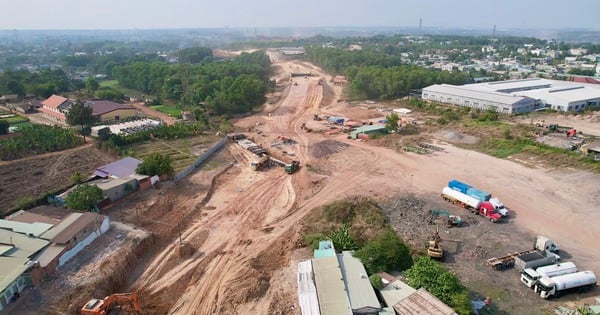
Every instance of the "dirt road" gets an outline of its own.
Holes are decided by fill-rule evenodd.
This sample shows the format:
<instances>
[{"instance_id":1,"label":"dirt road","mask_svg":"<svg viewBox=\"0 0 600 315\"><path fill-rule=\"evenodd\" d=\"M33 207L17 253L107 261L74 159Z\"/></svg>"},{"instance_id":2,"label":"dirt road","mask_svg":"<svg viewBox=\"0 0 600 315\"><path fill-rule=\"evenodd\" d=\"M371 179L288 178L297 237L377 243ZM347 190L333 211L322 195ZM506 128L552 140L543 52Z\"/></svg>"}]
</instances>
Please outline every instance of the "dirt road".
<instances>
[{"instance_id":1,"label":"dirt road","mask_svg":"<svg viewBox=\"0 0 600 315\"><path fill-rule=\"evenodd\" d=\"M457 148L444 142L437 143L446 150L425 156L408 153L399 153L394 150L348 139L344 135L330 136L302 131L301 125L325 107L327 112L335 113L342 108L335 105L341 94L339 88L333 88L334 98L324 104L323 87L317 83L319 76L293 78L298 85L290 85L281 100L267 108L270 115L250 116L235 123L245 131L250 126L257 126L261 133L252 133L253 140L269 148L271 143L281 134L298 142L276 153L300 160L303 166L299 172L290 176L278 167L255 173L248 166L252 156L234 145L228 147L237 164L218 180L217 187L199 216L193 219L182 233L182 241L195 244L194 254L186 258L177 257L178 240L165 247L146 267L132 287L150 296L169 295L176 300L169 314L299 314L296 301L294 266L291 262L293 250L297 247L299 226L304 216L317 206L352 195L390 196L399 192L410 192L430 196L438 196L443 186L452 178L462 179L497 194L512 211L512 219L504 225L507 231L518 229L530 234L540 233L555 239L582 268L600 271L600 264L597 260L600 250L594 238L600 227L598 205L600 176L572 170L558 172L526 167L520 164ZM328 79L318 68L302 63L283 62L272 55L280 71L279 80L293 72L311 72ZM349 146L338 146L338 153L329 152L319 157L311 155L328 138ZM197 208L198 199L187 200L183 194L177 198L178 208ZM518 249L531 247L529 238L511 245ZM198 181L202 175L198 173L189 178L190 182ZM352 119L352 110L338 113ZM175 224L178 218L168 218Z\"/></svg>"}]
</instances>

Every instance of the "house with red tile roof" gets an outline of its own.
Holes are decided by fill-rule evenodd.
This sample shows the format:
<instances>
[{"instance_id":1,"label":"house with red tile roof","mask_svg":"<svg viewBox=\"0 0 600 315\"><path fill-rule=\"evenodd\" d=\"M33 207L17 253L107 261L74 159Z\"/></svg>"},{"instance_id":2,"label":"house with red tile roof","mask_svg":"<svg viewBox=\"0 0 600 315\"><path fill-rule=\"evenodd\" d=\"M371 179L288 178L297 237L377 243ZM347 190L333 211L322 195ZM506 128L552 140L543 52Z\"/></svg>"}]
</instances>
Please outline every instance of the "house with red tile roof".
<instances>
[{"instance_id":1,"label":"house with red tile roof","mask_svg":"<svg viewBox=\"0 0 600 315\"><path fill-rule=\"evenodd\" d=\"M39 109L43 114L45 118L46 118L61 124L66 124L66 114L69 110L73 103L73 102L66 98L58 95L52 95L47 99L41 102L41 106Z\"/></svg>"}]
</instances>

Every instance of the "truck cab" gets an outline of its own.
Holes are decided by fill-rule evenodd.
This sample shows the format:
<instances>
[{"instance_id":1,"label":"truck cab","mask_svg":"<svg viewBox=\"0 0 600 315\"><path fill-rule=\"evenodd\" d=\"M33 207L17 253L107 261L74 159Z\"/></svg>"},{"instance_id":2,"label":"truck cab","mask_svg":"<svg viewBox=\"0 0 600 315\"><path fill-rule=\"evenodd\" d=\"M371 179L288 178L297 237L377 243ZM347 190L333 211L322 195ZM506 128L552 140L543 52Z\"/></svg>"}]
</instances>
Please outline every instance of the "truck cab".
<instances>
[{"instance_id":1,"label":"truck cab","mask_svg":"<svg viewBox=\"0 0 600 315\"><path fill-rule=\"evenodd\" d=\"M494 222L498 222L500 220L501 216L497 211L495 207L489 202L483 202L480 204L479 213L490 219L490 221Z\"/></svg>"},{"instance_id":2,"label":"truck cab","mask_svg":"<svg viewBox=\"0 0 600 315\"><path fill-rule=\"evenodd\" d=\"M549 251L554 253L558 253L560 248L558 244L554 243L552 240L547 237L539 235L535 238L534 245L534 249L540 250L544 250Z\"/></svg>"},{"instance_id":3,"label":"truck cab","mask_svg":"<svg viewBox=\"0 0 600 315\"><path fill-rule=\"evenodd\" d=\"M526 268L521 272L520 281L528 287L533 288L541 277L543 276L540 274L532 268Z\"/></svg>"},{"instance_id":4,"label":"truck cab","mask_svg":"<svg viewBox=\"0 0 600 315\"><path fill-rule=\"evenodd\" d=\"M498 213L503 217L507 217L509 213L508 209L507 208L506 209L504 205L498 198L494 197L489 200L489 202L493 205L494 205Z\"/></svg>"}]
</instances>

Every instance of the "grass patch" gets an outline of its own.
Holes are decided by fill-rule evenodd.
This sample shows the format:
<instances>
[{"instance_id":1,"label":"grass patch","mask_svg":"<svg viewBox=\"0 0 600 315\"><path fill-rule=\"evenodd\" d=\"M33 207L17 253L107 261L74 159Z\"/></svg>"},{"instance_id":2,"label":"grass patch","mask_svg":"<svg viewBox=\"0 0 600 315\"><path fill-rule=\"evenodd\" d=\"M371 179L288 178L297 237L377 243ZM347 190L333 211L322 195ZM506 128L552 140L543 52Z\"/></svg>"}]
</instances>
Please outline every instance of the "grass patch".
<instances>
[{"instance_id":1,"label":"grass patch","mask_svg":"<svg viewBox=\"0 0 600 315\"><path fill-rule=\"evenodd\" d=\"M181 110L178 108L173 106L163 105L152 105L148 107L163 113L164 113L173 117L180 118L181 118Z\"/></svg>"},{"instance_id":2,"label":"grass patch","mask_svg":"<svg viewBox=\"0 0 600 315\"><path fill-rule=\"evenodd\" d=\"M107 80L99 82L100 87L118 88L119 88L118 84L118 80Z\"/></svg>"},{"instance_id":3,"label":"grass patch","mask_svg":"<svg viewBox=\"0 0 600 315\"><path fill-rule=\"evenodd\" d=\"M13 125L28 122L29 120L28 118L17 115L16 115L12 117L2 118L0 119L7 122L11 125Z\"/></svg>"}]
</instances>

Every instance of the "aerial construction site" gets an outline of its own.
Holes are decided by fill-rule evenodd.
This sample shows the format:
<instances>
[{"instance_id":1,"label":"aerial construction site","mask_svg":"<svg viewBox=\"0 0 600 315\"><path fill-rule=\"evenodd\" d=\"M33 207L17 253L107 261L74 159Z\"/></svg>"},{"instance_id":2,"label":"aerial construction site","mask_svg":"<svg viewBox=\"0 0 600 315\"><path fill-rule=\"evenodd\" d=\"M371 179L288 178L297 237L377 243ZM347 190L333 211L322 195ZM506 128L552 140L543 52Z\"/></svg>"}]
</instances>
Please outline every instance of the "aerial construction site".
<instances>
[{"instance_id":1,"label":"aerial construction site","mask_svg":"<svg viewBox=\"0 0 600 315\"><path fill-rule=\"evenodd\" d=\"M575 257L579 267L600 271L600 250L595 241L600 222L596 204L599 176L588 172L568 169L550 170L524 162L497 158L458 147L455 143L470 141L457 130L434 130L418 143L429 142L426 155L403 149L404 144L385 145L384 140L352 139L344 133L324 133L336 125L315 116L345 117L358 121L376 121L386 115L368 106L351 106L343 100L342 86L330 84L332 77L309 63L285 60L276 52L268 52L273 61L274 77L280 89L261 113L234 120L236 136L199 169L181 181L160 183L159 188L138 193L106 210L115 225L88 250L88 256L78 261L78 265L65 264L63 277L43 282L15 311L19 314L36 314L41 307L51 314L78 313L92 298L99 299L121 292L134 292L143 314L300 314L296 292L296 265L313 254L302 241L305 219L312 210L333 201L359 196L390 199L395 208L384 209L391 225L407 244L422 248L423 241L437 233L435 244L441 243L444 250L444 262L469 288L496 297L499 309L523 313L558 305L562 301L548 302L521 298L526 294L534 294L519 284L519 276L502 273L486 266L487 259L529 249L532 237L542 233L561 244L561 257ZM507 217L491 214L478 215L448 202L440 194L451 178L463 179L494 192L511 212ZM434 225L427 222L452 213L455 221ZM442 209L433 216L429 209ZM292 72L310 75L291 76Z\"/></svg>"}]
</instances>

